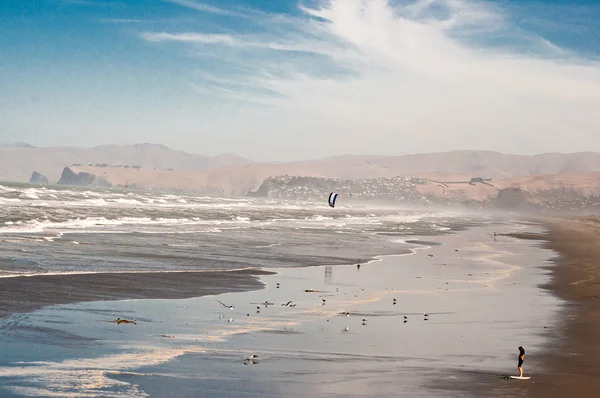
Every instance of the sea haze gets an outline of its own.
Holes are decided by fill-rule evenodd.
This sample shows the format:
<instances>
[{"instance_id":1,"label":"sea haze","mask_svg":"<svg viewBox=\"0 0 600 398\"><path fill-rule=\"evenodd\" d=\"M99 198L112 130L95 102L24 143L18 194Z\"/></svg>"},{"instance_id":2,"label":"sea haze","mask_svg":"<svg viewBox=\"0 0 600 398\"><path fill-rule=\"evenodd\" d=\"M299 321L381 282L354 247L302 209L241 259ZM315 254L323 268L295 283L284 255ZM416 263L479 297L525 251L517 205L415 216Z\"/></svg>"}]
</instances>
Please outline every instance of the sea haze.
<instances>
[{"instance_id":1,"label":"sea haze","mask_svg":"<svg viewBox=\"0 0 600 398\"><path fill-rule=\"evenodd\" d=\"M280 268L324 264L350 264L371 259L378 255L407 253L409 246L397 244L400 237L446 233L472 223L482 223L481 217L421 210L417 211L390 206L373 207L340 196L336 208L329 208L326 196L322 200L306 201L276 200L253 198L225 198L145 192L139 191L36 187L5 184L0 187L0 277L10 277L26 275L166 271L210 271L276 267Z\"/></svg>"}]
</instances>

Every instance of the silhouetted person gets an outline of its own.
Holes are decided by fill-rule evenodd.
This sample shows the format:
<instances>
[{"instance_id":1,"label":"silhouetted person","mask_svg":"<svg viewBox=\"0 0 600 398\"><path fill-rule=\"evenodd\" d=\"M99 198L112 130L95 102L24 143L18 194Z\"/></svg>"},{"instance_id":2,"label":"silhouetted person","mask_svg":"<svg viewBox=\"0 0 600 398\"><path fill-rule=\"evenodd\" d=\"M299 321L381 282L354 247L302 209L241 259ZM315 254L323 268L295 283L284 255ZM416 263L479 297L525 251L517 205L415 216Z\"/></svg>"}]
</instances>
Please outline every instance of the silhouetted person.
<instances>
[{"instance_id":1,"label":"silhouetted person","mask_svg":"<svg viewBox=\"0 0 600 398\"><path fill-rule=\"evenodd\" d=\"M517 348L519 349L518 364L518 368L520 377L523 377L523 365L525 353L524 347L520 346Z\"/></svg>"}]
</instances>

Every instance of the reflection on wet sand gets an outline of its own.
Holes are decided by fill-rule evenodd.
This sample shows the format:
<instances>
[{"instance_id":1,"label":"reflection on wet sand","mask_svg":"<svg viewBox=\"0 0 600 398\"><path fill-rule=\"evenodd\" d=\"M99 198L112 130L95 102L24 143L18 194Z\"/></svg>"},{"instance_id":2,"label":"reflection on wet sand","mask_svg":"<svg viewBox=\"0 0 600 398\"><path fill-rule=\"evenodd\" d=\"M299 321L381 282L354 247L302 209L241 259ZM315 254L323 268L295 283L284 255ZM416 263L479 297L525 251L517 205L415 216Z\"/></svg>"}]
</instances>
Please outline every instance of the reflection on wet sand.
<instances>
[{"instance_id":1,"label":"reflection on wet sand","mask_svg":"<svg viewBox=\"0 0 600 398\"><path fill-rule=\"evenodd\" d=\"M543 344L542 325L549 325L557 300L540 292L536 286L544 281L545 271L539 268L552 254L528 242L506 237L491 243L486 228L475 228L460 234L440 237L437 245L424 245L412 255L387 257L360 265L288 269L262 277L267 289L180 300L141 300L87 303L50 308L29 314L27 318L10 317L1 320L0 347L5 356L0 363L0 377L6 394L57 396L198 396L199 391L212 396L236 397L249 396L397 396L426 397L438 395L433 382L441 379L450 380L457 371L470 370L504 374L513 369L512 346L527 345L532 353ZM67 330L84 339L98 339L99 343L72 349L35 339L23 356L24 342L17 333L9 334L6 330L22 330L33 325L45 325L53 330L39 330L39 336L57 335ZM101 322L101 315L109 310L138 321L134 328Z\"/></svg>"}]
</instances>

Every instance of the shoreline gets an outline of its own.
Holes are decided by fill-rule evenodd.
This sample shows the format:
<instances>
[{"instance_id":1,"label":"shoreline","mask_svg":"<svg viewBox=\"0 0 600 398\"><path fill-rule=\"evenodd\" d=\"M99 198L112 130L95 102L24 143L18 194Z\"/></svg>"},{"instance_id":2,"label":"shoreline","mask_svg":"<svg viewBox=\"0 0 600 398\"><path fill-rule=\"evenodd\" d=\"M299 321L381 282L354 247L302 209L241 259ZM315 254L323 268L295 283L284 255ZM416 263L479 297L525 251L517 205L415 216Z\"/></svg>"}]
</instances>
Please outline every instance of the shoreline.
<instances>
[{"instance_id":1,"label":"shoreline","mask_svg":"<svg viewBox=\"0 0 600 398\"><path fill-rule=\"evenodd\" d=\"M25 313L45 308L49 306L101 301L143 299L180 299L195 298L211 295L259 290L266 287L260 276L277 275L281 268L248 268L228 270L205 270L191 271L187 270L155 271L82 272L66 273L46 273L0 276L0 319L10 315ZM368 265L375 262L379 262L388 257L415 255L420 250L427 250L437 243L432 240L438 235L425 235L429 240L424 241L411 237L393 241L402 245L415 246L399 249L400 253L375 255L368 259L359 259L355 262L344 264L335 263L327 264L306 264L283 268L287 269L321 267ZM453 233L461 233L460 229Z\"/></svg>"},{"instance_id":2,"label":"shoreline","mask_svg":"<svg viewBox=\"0 0 600 398\"><path fill-rule=\"evenodd\" d=\"M537 284L547 281L539 272L527 272L533 265L550 257L531 243L522 244L515 238L493 244L487 233L493 229L485 226L441 237L438 246L426 235L409 238L419 243L411 255L386 255L358 268L351 264L286 268L257 279L266 284L264 288L184 300L137 300L60 306L6 321L0 342L5 352L5 364L0 370L4 391L19 393L20 389L39 388L38 392L89 392L91 387L84 382L92 368L108 396L113 389L139 389L153 396L170 396L209 388L231 397L246 396L246 384L251 383L255 392L267 396L275 391L296 391L298 396L338 393L344 396L361 391L366 395L393 396L399 387L410 396L439 396L440 392L433 384L451 379L458 369L477 363L481 370L494 373L507 367L504 349L494 342L502 341L511 346L519 341L512 331L515 325L531 341L535 342L536 330L529 325L532 317L541 323L549 319L553 300L536 296ZM516 315L505 297L517 297L528 294L534 301L526 303ZM123 316L140 322L134 327L112 325L107 317ZM240 358L257 352L262 360L259 368L245 367ZM50 357L40 357L50 346L58 353ZM219 299L236 308L224 310L214 299ZM446 385L446 396L462 396ZM527 262L528 266L515 266L515 257ZM238 381L235 387L226 381L232 374ZM34 344L24 355L20 344ZM290 300L298 304L298 309L282 305ZM261 305L266 300L275 304L268 308ZM503 226L503 233L516 230ZM493 315L488 308L500 308ZM423 319L426 312L432 319Z\"/></svg>"},{"instance_id":3,"label":"shoreline","mask_svg":"<svg viewBox=\"0 0 600 398\"><path fill-rule=\"evenodd\" d=\"M565 219L543 219L539 221L549 232L545 240L544 246L557 252L558 256L554 260L555 265L551 267L552 279L544 288L549 290L568 303L561 309L564 316L561 321L561 333L553 335L553 348L541 356L540 360L544 365L544 372L537 377L537 382L527 386L527 395L534 397L600 396L600 267L597 262L600 257L600 217L573 217Z\"/></svg>"},{"instance_id":4,"label":"shoreline","mask_svg":"<svg viewBox=\"0 0 600 398\"><path fill-rule=\"evenodd\" d=\"M564 303L560 305L555 327L545 329L542 335L547 340L545 351L526 354L524 366L524 376L531 376L530 380L521 382L502 379L501 375L488 375L476 371L460 372L457 378L458 382L446 387L452 390L458 390L475 397L487 396L500 397L585 397L600 396L600 267L597 260L600 256L600 217L588 216L574 216L565 218L528 218L532 222L544 228L544 233L526 233L512 232L505 235L519 239L540 242L540 247L555 252L550 265L537 266L549 271L549 281L539 286L542 291L548 292ZM507 369L507 374L516 374L517 347L514 347L514 369ZM459 387L462 383L468 387Z\"/></svg>"}]
</instances>

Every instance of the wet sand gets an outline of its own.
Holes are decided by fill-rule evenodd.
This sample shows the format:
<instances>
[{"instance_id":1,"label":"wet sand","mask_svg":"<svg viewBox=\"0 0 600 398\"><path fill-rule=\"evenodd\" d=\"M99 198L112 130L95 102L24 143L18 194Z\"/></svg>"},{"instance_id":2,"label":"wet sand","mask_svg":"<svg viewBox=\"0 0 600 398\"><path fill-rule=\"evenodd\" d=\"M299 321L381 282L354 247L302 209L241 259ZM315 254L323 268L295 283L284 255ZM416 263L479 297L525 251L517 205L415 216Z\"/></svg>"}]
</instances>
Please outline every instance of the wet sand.
<instances>
[{"instance_id":1,"label":"wet sand","mask_svg":"<svg viewBox=\"0 0 600 398\"><path fill-rule=\"evenodd\" d=\"M559 252L555 267L552 267L553 279L546 287L568 303L563 309L564 314L560 327L552 333L553 341L552 348L541 355L539 360L543 365L544 373L536 378L536 382L523 387L528 397L600 397L600 219L595 217L542 220L550 234L542 238L546 241L545 246Z\"/></svg>"},{"instance_id":2,"label":"wet sand","mask_svg":"<svg viewBox=\"0 0 600 398\"><path fill-rule=\"evenodd\" d=\"M42 275L23 277L0 278L0 318L12 313L22 313L38 309L44 306L82 302L124 299L178 299L233 292L240 292L258 289L264 287L258 277L271 274L271 272L255 269L224 272L169 272L147 273L99 273L64 275Z\"/></svg>"},{"instance_id":3,"label":"wet sand","mask_svg":"<svg viewBox=\"0 0 600 398\"><path fill-rule=\"evenodd\" d=\"M510 371L514 361L508 350L525 340L533 353L544 350L543 325L553 326L557 299L539 290L536 285L547 280L548 271L538 266L552 258L552 253L536 247L537 242L502 236L494 243L487 228L476 228L452 236L420 237L413 247L420 247L413 256L389 256L370 264L280 269L278 274L262 276L266 289L181 300L141 300L83 303L52 307L26 314L7 317L0 321L0 393L4 396L26 395L59 396L167 396L192 397L205 395L229 397L380 396L443 397L464 396L463 392L446 389L438 381L455 382L457 371L474 369L493 378ZM119 325L109 321L118 317L137 320L137 325ZM259 363L246 366L241 358L253 354L260 355ZM493 227L499 232L514 232L515 226ZM222 308L216 299L236 308ZM298 307L283 306L291 299ZM261 305L266 299L274 305Z\"/></svg>"},{"instance_id":4,"label":"wet sand","mask_svg":"<svg viewBox=\"0 0 600 398\"><path fill-rule=\"evenodd\" d=\"M458 379L458 383L444 384L450 390L457 389L476 397L551 397L563 398L574 397L600 397L600 218L595 217L538 219L534 221L545 227L546 233L512 233L508 235L524 240L537 241L542 247L554 250L557 254L553 260L553 265L547 267L551 274L551 282L540 286L545 290L550 292L564 302L559 308L558 323L553 327L547 329L545 335L549 341L545 344L545 349L533 352L528 351L524 365L524 375L533 377L525 381L510 380L503 383L491 375L479 374L475 371L462 373ZM517 356L518 352L516 344L511 350L514 370L509 374L516 374ZM527 351L527 344L523 343Z\"/></svg>"}]
</instances>

